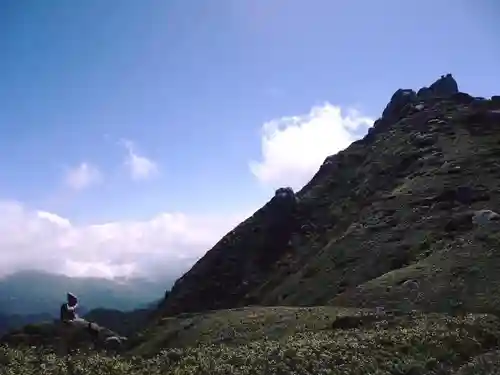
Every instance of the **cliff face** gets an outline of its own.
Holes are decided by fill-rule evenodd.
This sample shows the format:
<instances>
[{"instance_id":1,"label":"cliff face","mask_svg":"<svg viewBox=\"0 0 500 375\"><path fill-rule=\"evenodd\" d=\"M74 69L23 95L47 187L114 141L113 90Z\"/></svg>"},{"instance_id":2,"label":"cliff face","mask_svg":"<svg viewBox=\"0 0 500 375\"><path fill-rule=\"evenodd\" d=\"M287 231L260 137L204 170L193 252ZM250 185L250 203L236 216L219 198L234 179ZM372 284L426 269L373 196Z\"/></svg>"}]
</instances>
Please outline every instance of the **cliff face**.
<instances>
[{"instance_id":1,"label":"cliff face","mask_svg":"<svg viewBox=\"0 0 500 375\"><path fill-rule=\"evenodd\" d=\"M429 86L418 90L399 89L394 93L383 113L365 137L337 154L328 157L310 182L295 194L288 188L278 190L272 200L225 236L176 283L158 311L162 316L256 304L267 305L312 305L325 304L400 307L402 303L425 309L444 310L461 308L478 311L500 308L500 299L488 298L500 283L500 240L497 236L495 212L478 212L485 209L500 211L500 96L487 100L459 92L457 83L451 75L445 75Z\"/></svg>"}]
</instances>

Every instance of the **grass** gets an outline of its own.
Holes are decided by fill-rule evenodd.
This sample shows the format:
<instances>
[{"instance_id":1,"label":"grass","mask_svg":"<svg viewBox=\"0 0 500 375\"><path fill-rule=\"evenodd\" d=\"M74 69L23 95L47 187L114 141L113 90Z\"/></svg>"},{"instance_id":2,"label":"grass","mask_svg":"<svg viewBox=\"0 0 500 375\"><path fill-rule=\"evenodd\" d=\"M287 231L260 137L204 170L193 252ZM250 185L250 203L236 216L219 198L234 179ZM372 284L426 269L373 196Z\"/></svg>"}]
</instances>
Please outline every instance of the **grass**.
<instances>
[{"instance_id":1,"label":"grass","mask_svg":"<svg viewBox=\"0 0 500 375\"><path fill-rule=\"evenodd\" d=\"M72 357L57 356L53 351L34 347L0 348L0 365L4 375L49 374L95 375L218 374L384 374L412 375L425 374L475 374L497 362L498 355L494 352L500 337L500 320L488 315L467 315L456 317L442 314L402 313L375 316L373 310L341 309L330 307L296 308L273 307L269 308L245 308L191 315L177 318L164 319L154 332L144 332L149 338L128 353L116 355L95 352L77 353ZM350 328L335 328L341 324L347 320Z\"/></svg>"}]
</instances>

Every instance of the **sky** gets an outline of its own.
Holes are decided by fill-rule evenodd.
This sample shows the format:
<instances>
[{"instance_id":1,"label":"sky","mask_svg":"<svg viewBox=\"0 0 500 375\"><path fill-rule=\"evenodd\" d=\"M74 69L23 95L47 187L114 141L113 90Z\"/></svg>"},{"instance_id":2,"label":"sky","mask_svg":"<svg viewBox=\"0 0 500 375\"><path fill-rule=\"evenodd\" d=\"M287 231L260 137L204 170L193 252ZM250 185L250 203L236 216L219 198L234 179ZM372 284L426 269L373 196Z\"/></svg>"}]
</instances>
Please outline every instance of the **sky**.
<instances>
[{"instance_id":1,"label":"sky","mask_svg":"<svg viewBox=\"0 0 500 375\"><path fill-rule=\"evenodd\" d=\"M290 186L297 190L311 178L328 155L334 154L363 136L398 88L418 88L429 85L443 74L453 73L462 91L485 98L500 93L500 23L500 2L493 0L422 0L418 2L358 0L104 0L0 0L0 275L23 269L35 268L77 276L180 276L226 233L270 199L277 187Z\"/></svg>"}]
</instances>

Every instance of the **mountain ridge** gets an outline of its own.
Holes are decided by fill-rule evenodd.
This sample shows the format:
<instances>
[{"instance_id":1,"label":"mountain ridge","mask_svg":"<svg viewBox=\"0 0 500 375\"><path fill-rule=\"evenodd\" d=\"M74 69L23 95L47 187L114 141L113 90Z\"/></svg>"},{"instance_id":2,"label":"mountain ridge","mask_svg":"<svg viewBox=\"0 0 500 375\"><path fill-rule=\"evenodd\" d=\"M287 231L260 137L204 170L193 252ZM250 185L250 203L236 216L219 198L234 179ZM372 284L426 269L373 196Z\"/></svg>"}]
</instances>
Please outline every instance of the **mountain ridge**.
<instances>
[{"instance_id":1,"label":"mountain ridge","mask_svg":"<svg viewBox=\"0 0 500 375\"><path fill-rule=\"evenodd\" d=\"M279 305L308 306L322 304L356 305L361 302L358 291L362 285L397 270L405 270L414 279L426 279L410 270L423 265L423 259L435 259L446 253L436 246L451 247L455 242L443 225L466 211L500 208L500 198L496 191L498 169L492 156L496 155L494 132L500 118L500 97L476 98L460 91L452 74L446 74L429 86L416 90L399 88L390 99L381 116L364 137L338 153L327 157L317 172L306 185L295 194L290 188L279 188L271 200L227 234L175 283L168 297L160 305L157 316L165 316L255 305ZM391 284L393 295L382 294L375 304L388 307L403 304L405 290ZM469 230L461 233L463 242L474 239L474 232L469 224ZM494 172L486 175L475 169L474 165L483 165ZM440 261L440 267L453 260L449 257ZM476 243L479 247L488 245Z\"/></svg>"}]
</instances>

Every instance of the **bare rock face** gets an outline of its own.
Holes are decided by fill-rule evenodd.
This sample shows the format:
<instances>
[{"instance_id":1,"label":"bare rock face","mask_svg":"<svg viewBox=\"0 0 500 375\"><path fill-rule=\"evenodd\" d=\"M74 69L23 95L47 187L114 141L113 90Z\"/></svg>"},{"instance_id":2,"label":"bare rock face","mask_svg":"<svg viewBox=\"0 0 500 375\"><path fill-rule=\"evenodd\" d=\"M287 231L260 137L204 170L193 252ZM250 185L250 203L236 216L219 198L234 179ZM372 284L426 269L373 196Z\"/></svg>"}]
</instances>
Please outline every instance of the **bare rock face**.
<instances>
[{"instance_id":1,"label":"bare rock face","mask_svg":"<svg viewBox=\"0 0 500 375\"><path fill-rule=\"evenodd\" d=\"M398 89L392 96L388 104L384 110L382 116L383 120L384 119L396 121L404 115L404 110L408 108L408 105L415 102L417 98L415 91L408 89Z\"/></svg>"},{"instance_id":2,"label":"bare rock face","mask_svg":"<svg viewBox=\"0 0 500 375\"><path fill-rule=\"evenodd\" d=\"M271 200L270 203L274 207L288 211L293 209L296 205L297 201L295 194L292 188L287 187L285 188L280 188L276 190L275 195Z\"/></svg>"},{"instance_id":3,"label":"bare rock face","mask_svg":"<svg viewBox=\"0 0 500 375\"><path fill-rule=\"evenodd\" d=\"M437 98L446 98L454 95L455 94L459 93L458 85L456 81L451 74L442 75L442 76L428 87L423 87L417 92L417 96L419 100L425 101Z\"/></svg>"},{"instance_id":4,"label":"bare rock face","mask_svg":"<svg viewBox=\"0 0 500 375\"><path fill-rule=\"evenodd\" d=\"M449 97L459 92L458 85L456 81L451 74L447 74L442 76L429 87L434 97Z\"/></svg>"},{"instance_id":5,"label":"bare rock face","mask_svg":"<svg viewBox=\"0 0 500 375\"><path fill-rule=\"evenodd\" d=\"M431 99L433 95L432 90L428 87L422 87L422 88L418 90L417 95L418 99L422 100L426 100Z\"/></svg>"}]
</instances>

